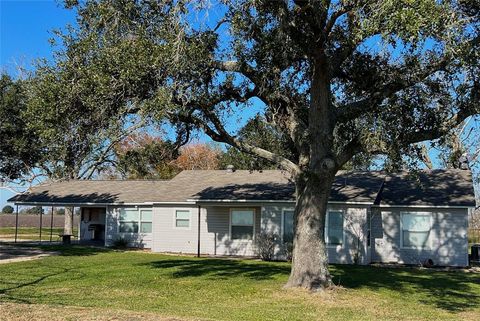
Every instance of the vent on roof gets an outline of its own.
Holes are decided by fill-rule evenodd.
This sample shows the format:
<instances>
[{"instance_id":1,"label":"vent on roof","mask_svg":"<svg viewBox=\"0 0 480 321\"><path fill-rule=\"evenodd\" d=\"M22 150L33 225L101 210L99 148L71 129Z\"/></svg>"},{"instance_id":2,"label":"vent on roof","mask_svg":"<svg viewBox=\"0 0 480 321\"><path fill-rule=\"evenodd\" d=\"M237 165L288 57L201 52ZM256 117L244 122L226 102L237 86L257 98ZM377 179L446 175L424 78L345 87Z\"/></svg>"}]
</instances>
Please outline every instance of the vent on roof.
<instances>
[{"instance_id":1,"label":"vent on roof","mask_svg":"<svg viewBox=\"0 0 480 321\"><path fill-rule=\"evenodd\" d=\"M226 168L227 173L231 173L235 172L235 168L234 165L228 165Z\"/></svg>"}]
</instances>

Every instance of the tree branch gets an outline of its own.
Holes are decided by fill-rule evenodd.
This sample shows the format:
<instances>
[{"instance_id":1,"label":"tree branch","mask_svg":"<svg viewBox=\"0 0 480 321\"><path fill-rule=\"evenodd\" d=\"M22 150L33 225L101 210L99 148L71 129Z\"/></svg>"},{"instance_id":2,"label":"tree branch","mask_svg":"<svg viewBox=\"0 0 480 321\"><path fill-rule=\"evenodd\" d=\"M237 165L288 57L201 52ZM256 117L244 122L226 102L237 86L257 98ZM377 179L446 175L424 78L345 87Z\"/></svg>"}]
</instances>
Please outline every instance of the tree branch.
<instances>
[{"instance_id":1,"label":"tree branch","mask_svg":"<svg viewBox=\"0 0 480 321\"><path fill-rule=\"evenodd\" d=\"M271 108L273 114L275 114L275 106L278 106L277 111L282 108L286 109L282 113L288 117L287 124L282 125L275 121L279 119L273 119L276 125L287 130L289 135L299 151L304 150L304 145L305 135L308 127L304 120L301 119L299 111L295 109L296 103L292 101L293 97L292 95L284 95L278 94L273 97L268 95L266 91L264 90L265 86L260 77L258 77L252 67L247 64L242 64L236 61L214 61L211 65L215 68L222 71L240 73L249 79L256 87L248 93L244 95L246 99L239 99L241 95L237 95L237 101L242 102L254 97L259 98L263 103Z\"/></svg>"},{"instance_id":2,"label":"tree branch","mask_svg":"<svg viewBox=\"0 0 480 321\"><path fill-rule=\"evenodd\" d=\"M325 40L326 38L327 40L329 36L338 19L345 14L349 12L353 8L350 6L345 6L340 9L332 14L330 18L327 22L323 31Z\"/></svg>"},{"instance_id":3,"label":"tree branch","mask_svg":"<svg viewBox=\"0 0 480 321\"><path fill-rule=\"evenodd\" d=\"M301 171L295 163L284 157L263 149L246 143L229 134L223 126L221 121L216 114L209 110L202 110L205 116L213 125L215 129L209 126L207 122L199 117L193 115L179 114L171 115L181 121L193 123L196 126L203 130L209 137L218 142L226 143L242 151L262 158L277 164L296 175Z\"/></svg>"},{"instance_id":4,"label":"tree branch","mask_svg":"<svg viewBox=\"0 0 480 321\"><path fill-rule=\"evenodd\" d=\"M349 142L337 153L336 158L337 167L340 168L342 167L349 161L358 153L362 151L363 148L359 136L358 136L354 138Z\"/></svg>"},{"instance_id":5,"label":"tree branch","mask_svg":"<svg viewBox=\"0 0 480 321\"><path fill-rule=\"evenodd\" d=\"M337 108L337 118L339 122L346 122L357 118L363 115L377 111L381 107L381 103L383 100L392 96L396 93L415 85L424 80L436 72L444 70L451 58L450 56L445 56L437 62L426 67L418 73L412 75L406 79L396 79L387 84L367 98L344 105ZM409 73L407 71L404 73L399 72L402 76Z\"/></svg>"}]
</instances>

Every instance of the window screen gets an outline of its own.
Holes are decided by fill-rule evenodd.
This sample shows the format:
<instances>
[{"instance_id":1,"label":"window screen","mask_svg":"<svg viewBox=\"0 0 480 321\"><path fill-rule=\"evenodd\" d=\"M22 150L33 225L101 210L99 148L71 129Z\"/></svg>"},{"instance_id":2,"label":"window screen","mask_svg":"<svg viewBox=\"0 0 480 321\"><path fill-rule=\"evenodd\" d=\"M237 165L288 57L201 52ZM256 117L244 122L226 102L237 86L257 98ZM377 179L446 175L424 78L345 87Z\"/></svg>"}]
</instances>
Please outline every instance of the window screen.
<instances>
[{"instance_id":1,"label":"window screen","mask_svg":"<svg viewBox=\"0 0 480 321\"><path fill-rule=\"evenodd\" d=\"M294 230L294 211L292 210L284 210L283 221L283 242L286 243L291 243L293 242Z\"/></svg>"},{"instance_id":2,"label":"window screen","mask_svg":"<svg viewBox=\"0 0 480 321\"><path fill-rule=\"evenodd\" d=\"M326 240L328 245L339 245L343 244L343 235L344 231L343 226L343 221L344 219L342 211L329 211L328 213L326 231Z\"/></svg>"},{"instance_id":3,"label":"window screen","mask_svg":"<svg viewBox=\"0 0 480 321\"><path fill-rule=\"evenodd\" d=\"M178 227L186 228L190 227L190 211L186 210L177 210L175 215L175 226Z\"/></svg>"},{"instance_id":4,"label":"window screen","mask_svg":"<svg viewBox=\"0 0 480 321\"><path fill-rule=\"evenodd\" d=\"M253 239L254 225L254 210L231 210L231 239L246 239L248 240Z\"/></svg>"},{"instance_id":5,"label":"window screen","mask_svg":"<svg viewBox=\"0 0 480 321\"><path fill-rule=\"evenodd\" d=\"M401 220L402 218L402 231L403 247L425 247L428 245L428 241L431 228L431 215L424 213L421 214L417 213L402 213Z\"/></svg>"}]
</instances>

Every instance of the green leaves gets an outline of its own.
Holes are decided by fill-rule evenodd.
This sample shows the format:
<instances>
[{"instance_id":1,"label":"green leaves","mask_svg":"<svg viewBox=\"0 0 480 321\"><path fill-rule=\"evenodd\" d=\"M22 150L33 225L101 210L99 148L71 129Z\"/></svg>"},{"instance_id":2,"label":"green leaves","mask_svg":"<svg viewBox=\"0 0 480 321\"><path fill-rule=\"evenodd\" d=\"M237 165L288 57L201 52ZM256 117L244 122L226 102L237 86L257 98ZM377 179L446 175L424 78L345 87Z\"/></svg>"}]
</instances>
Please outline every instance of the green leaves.
<instances>
[{"instance_id":1,"label":"green leaves","mask_svg":"<svg viewBox=\"0 0 480 321\"><path fill-rule=\"evenodd\" d=\"M369 1L364 8L365 11L359 11L359 15L366 14L361 21L362 28L366 36L380 33L389 42L394 44L397 38L405 43L415 44L430 37L441 38L447 36L448 29L453 27L454 17L452 17L452 10L448 3L440 3L434 0L423 0L419 1L411 0L404 0L400 1L392 0L384 1Z\"/></svg>"},{"instance_id":2,"label":"green leaves","mask_svg":"<svg viewBox=\"0 0 480 321\"><path fill-rule=\"evenodd\" d=\"M26 109L27 99L25 91L25 83L20 80L14 80L7 75L2 74L0 80L0 172L0 177L4 177L8 179L17 179L23 174L28 173L35 165L41 156L42 150L38 143L38 138L34 132L27 126L27 121L23 115Z\"/></svg>"}]
</instances>

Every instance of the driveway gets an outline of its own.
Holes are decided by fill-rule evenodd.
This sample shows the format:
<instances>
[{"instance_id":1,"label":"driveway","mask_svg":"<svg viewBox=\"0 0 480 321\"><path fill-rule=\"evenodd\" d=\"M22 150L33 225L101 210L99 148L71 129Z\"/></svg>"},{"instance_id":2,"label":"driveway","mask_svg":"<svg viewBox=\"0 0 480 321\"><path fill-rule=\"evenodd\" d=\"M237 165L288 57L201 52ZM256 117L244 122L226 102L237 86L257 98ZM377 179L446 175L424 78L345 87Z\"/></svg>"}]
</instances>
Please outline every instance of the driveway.
<instances>
[{"instance_id":1,"label":"driveway","mask_svg":"<svg viewBox=\"0 0 480 321\"><path fill-rule=\"evenodd\" d=\"M13 244L9 243L0 243L0 264L10 263L15 262L31 260L53 255L58 255L58 252L50 251L45 251L38 248L27 246L17 246Z\"/></svg>"}]
</instances>

